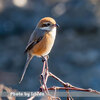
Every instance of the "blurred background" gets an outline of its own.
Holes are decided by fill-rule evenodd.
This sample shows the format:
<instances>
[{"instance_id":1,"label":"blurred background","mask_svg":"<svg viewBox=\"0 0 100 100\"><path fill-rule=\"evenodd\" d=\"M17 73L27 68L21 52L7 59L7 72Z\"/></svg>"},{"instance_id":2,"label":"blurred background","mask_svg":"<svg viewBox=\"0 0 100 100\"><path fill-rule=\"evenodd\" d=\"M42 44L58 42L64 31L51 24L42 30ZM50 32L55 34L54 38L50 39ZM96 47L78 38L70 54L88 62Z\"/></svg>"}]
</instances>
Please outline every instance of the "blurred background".
<instances>
[{"instance_id":1,"label":"blurred background","mask_svg":"<svg viewBox=\"0 0 100 100\"><path fill-rule=\"evenodd\" d=\"M22 72L23 72L26 59L26 55L24 55L24 50L27 44L29 38L39 20L44 17L49 16L54 18L60 26L57 33L57 37L55 43L55 44L50 54L49 65L49 70L63 80L72 84L73 85L84 88L91 88L100 91L100 0L0 0L0 84L3 84L7 86L15 89L19 91L36 91L40 88L40 84L39 80L42 69L42 63L41 59L34 57L30 64L28 69L25 75L24 79L21 84L18 84L20 77L21 79ZM55 85L61 86L58 82L51 78L48 81L48 86L57 86ZM77 98L74 100L100 100L100 98ZM24 100L27 98L16 98L19 100ZM67 100L64 97L63 100Z\"/></svg>"}]
</instances>

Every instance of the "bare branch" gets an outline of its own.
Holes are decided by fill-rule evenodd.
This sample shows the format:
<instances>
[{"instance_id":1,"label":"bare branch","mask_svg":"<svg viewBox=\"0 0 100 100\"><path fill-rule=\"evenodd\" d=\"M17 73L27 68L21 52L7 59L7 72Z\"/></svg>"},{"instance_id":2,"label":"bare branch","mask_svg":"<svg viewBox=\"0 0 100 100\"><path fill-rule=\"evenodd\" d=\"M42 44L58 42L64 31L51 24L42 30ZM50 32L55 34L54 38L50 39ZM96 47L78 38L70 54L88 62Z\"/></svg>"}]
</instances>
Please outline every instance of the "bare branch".
<instances>
[{"instance_id":1,"label":"bare branch","mask_svg":"<svg viewBox=\"0 0 100 100\"><path fill-rule=\"evenodd\" d=\"M57 89L58 90L65 90L67 94L67 100L74 100L71 95L70 96L69 90L81 91L93 93L100 95L100 92L89 88L89 89L80 88L72 85L69 83L67 83L63 81L58 77L52 73L50 71L49 73L48 66L48 61L47 63L48 58L46 57L45 59L47 60L44 61L43 68L41 75L40 82L41 86L39 90L39 92L43 92L47 95L48 99L49 100L61 100L58 96L57 98L55 94L57 93L55 93ZM47 82L49 77L51 77L55 79L63 85L63 87L54 86L49 88L47 86ZM49 90L51 90L55 91L54 94L54 96L52 96L49 92ZM31 100L35 97L32 97L27 100Z\"/></svg>"}]
</instances>

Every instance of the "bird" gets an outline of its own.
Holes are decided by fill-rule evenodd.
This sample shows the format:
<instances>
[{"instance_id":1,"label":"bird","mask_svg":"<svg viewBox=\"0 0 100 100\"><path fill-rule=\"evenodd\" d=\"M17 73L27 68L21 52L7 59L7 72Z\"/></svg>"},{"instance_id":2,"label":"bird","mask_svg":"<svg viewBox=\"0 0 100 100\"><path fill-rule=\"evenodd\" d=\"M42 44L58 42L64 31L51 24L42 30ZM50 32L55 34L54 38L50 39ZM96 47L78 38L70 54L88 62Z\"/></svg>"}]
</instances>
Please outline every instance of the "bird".
<instances>
[{"instance_id":1,"label":"bird","mask_svg":"<svg viewBox=\"0 0 100 100\"><path fill-rule=\"evenodd\" d=\"M56 36L56 32L57 28L58 27L60 26L56 23L55 19L54 19L50 17L45 17L41 19L38 23L36 27L32 33L30 37L27 45L24 52L27 53L27 58L24 70L21 78L19 82L20 83L21 83L23 79L28 66L33 57L35 56L43 58L49 54L54 44Z\"/></svg>"}]
</instances>

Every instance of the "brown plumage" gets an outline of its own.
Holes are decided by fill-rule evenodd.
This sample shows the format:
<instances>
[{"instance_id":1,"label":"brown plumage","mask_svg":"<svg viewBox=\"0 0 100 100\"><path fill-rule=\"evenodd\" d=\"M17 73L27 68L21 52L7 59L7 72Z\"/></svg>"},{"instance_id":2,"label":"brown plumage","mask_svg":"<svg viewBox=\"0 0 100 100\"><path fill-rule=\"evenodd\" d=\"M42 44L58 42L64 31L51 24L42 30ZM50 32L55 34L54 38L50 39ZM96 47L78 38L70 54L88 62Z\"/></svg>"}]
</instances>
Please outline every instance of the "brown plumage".
<instances>
[{"instance_id":1,"label":"brown plumage","mask_svg":"<svg viewBox=\"0 0 100 100\"><path fill-rule=\"evenodd\" d=\"M29 52L33 54L33 55L40 56L40 57L43 56L48 55L48 54L51 50L54 43L54 37L53 39L50 33L45 33L45 34L41 41L34 46Z\"/></svg>"}]
</instances>

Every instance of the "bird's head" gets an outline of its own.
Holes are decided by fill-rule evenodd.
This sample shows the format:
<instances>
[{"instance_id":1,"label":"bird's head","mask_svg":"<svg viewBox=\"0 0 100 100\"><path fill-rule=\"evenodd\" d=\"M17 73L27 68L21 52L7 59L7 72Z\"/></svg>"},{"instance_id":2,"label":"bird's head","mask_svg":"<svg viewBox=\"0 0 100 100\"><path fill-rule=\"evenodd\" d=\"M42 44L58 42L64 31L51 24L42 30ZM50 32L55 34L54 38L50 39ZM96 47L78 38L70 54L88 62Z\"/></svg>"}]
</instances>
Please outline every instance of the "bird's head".
<instances>
[{"instance_id":1,"label":"bird's head","mask_svg":"<svg viewBox=\"0 0 100 100\"><path fill-rule=\"evenodd\" d=\"M58 27L58 25L54 19L50 17L44 17L46 18L42 18L39 22L37 26L39 29L47 31L50 31L54 28Z\"/></svg>"}]
</instances>

